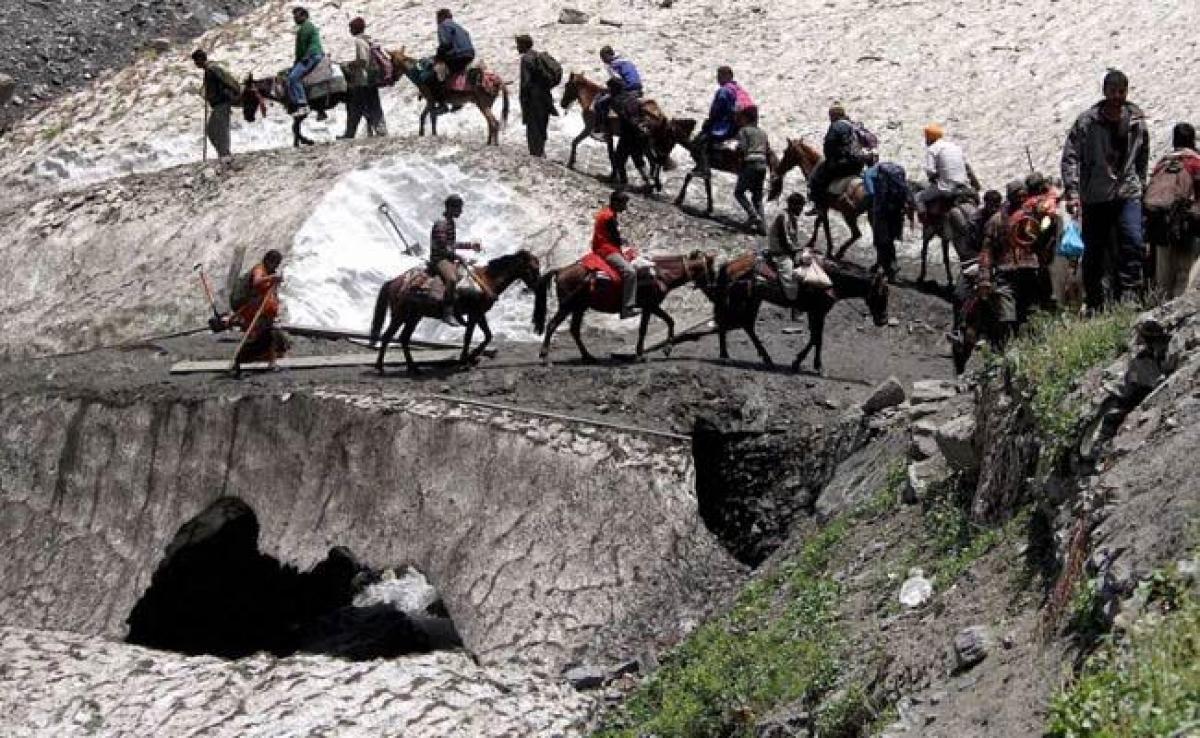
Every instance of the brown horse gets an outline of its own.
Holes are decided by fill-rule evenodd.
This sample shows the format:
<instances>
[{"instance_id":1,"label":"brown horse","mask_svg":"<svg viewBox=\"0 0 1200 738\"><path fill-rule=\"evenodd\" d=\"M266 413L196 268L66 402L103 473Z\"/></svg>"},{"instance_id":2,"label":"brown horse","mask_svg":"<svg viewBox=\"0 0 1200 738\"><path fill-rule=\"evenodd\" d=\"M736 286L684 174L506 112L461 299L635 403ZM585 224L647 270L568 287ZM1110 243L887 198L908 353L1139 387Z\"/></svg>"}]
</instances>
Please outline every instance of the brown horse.
<instances>
[{"instance_id":1,"label":"brown horse","mask_svg":"<svg viewBox=\"0 0 1200 738\"><path fill-rule=\"evenodd\" d=\"M817 209L816 227L808 244L809 249L814 246L823 225L827 243L827 255L834 256L834 252L828 212L831 208L841 213L851 233L851 237L838 249L835 258L841 260L850 246L861 238L862 233L858 225L858 217L866 212L868 205L868 198L861 176L850 185L849 189L832 203L813 203ZM806 180L823 158L822 154L802 137L795 140L787 138L787 147L772 177L768 199L774 201L782 194L784 177L791 169L799 167Z\"/></svg>"},{"instance_id":2,"label":"brown horse","mask_svg":"<svg viewBox=\"0 0 1200 738\"><path fill-rule=\"evenodd\" d=\"M823 373L822 358L823 335L826 317L839 298L860 298L864 300L876 325L887 324L889 287L883 270L877 267L868 271L847 263L826 259L821 261L834 286L823 290L800 287L794 300L788 298L772 269L764 265L756 253L748 253L722 266L718 274L715 286L704 291L713 304L719 339L720 359L729 359L725 335L730 330L740 328L747 334L766 366L773 367L774 363L755 331L755 325L762 301L808 314L809 340L797 355L791 366L797 373L810 351L814 351L814 370Z\"/></svg>"},{"instance_id":3,"label":"brown horse","mask_svg":"<svg viewBox=\"0 0 1200 738\"><path fill-rule=\"evenodd\" d=\"M586 268L581 260L563 269L548 271L537 284L533 321L535 332L545 336L539 356L548 365L550 344L555 332L567 315L571 316L570 330L584 362L593 364L596 360L583 344L580 333L584 315L588 309L606 313L620 312L621 288L617 281L598 278L596 274ZM644 343L651 316L657 316L667 324L668 340L663 352L669 355L674 334L674 321L660 306L670 292L690 282L703 289L710 284L713 276L715 255L698 252L687 255L651 257L654 270L639 269L639 286L637 292L637 305L642 309L636 352L639 359L644 357ZM549 286L552 281L555 285L559 309L546 325Z\"/></svg>"},{"instance_id":4,"label":"brown horse","mask_svg":"<svg viewBox=\"0 0 1200 738\"><path fill-rule=\"evenodd\" d=\"M419 135L424 136L426 119L430 119L432 136L437 136L437 119L443 110L434 102L440 98L441 102L453 106L473 104L478 108L486 120L488 128L487 145L499 145L499 135L508 118L510 107L508 84L492 73L486 72L481 84L470 84L463 90L445 89L435 93L435 82L428 81L427 61L408 57L403 48L389 52L396 72L405 76L417 86L419 94L426 102L419 119ZM503 97L501 120L495 117L492 108L497 97Z\"/></svg>"},{"instance_id":5,"label":"brown horse","mask_svg":"<svg viewBox=\"0 0 1200 738\"><path fill-rule=\"evenodd\" d=\"M248 75L243 86L242 102L244 119L252 124L259 114L265 118L267 111L267 102L271 101L284 105L290 116L298 107L291 101L287 91L287 80L285 75L280 74L271 78L256 80L252 75ZM310 97L308 104L309 108L317 112L317 120L326 120L327 112L348 101L348 93L340 92L317 97ZM292 118L293 147L304 145L313 145L314 141L304 136L301 129L303 118Z\"/></svg>"},{"instance_id":6,"label":"brown horse","mask_svg":"<svg viewBox=\"0 0 1200 738\"><path fill-rule=\"evenodd\" d=\"M460 292L455 304L456 310L468 318L460 364L475 363L493 337L485 316L501 294L515 281L523 281L529 289L534 289L540 274L539 260L527 249L491 260L484 268L470 267L478 290ZM402 325L400 341L404 353L408 372L414 374L419 373L409 348L410 338L422 318L440 318L444 313L441 299L432 299L413 285L426 280L438 280L437 276L429 275L425 267L418 267L384 284L379 291L370 334L370 346L381 340L375 368L382 375L387 347ZM472 352L470 346L476 324L484 334L484 342ZM381 330L390 308L391 320L381 338Z\"/></svg>"},{"instance_id":7,"label":"brown horse","mask_svg":"<svg viewBox=\"0 0 1200 738\"><path fill-rule=\"evenodd\" d=\"M580 105L584 128L572 143L567 165L571 170L575 167L578 145L591 136L598 135L605 141L611 169L608 178L610 182L621 183L628 181L625 172L628 158L632 157L646 186L662 191L661 174L663 169L670 170L673 166L670 155L676 144L686 140L690 133L690 128L680 133L681 128L689 125L687 121L671 120L654 100L644 100L641 106L647 125L646 139L640 148L615 147L618 131L613 119L602 122L596 121L593 106L597 97L606 92L604 87L587 79L582 73L570 73L567 78L560 104L564 112L576 101ZM649 162L649 171L642 169L642 157Z\"/></svg>"}]
</instances>

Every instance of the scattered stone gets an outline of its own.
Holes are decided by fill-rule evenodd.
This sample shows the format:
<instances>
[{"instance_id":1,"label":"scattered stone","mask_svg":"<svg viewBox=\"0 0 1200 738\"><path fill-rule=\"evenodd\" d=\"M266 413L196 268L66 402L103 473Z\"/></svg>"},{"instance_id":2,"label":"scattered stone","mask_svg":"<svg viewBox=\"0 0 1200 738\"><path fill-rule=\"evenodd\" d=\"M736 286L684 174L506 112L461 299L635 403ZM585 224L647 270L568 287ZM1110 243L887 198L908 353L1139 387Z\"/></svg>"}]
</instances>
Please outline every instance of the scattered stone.
<instances>
[{"instance_id":1,"label":"scattered stone","mask_svg":"<svg viewBox=\"0 0 1200 738\"><path fill-rule=\"evenodd\" d=\"M609 676L610 680L615 680L627 675L631 675L639 673L641 666L638 659L631 659L622 663L610 672Z\"/></svg>"},{"instance_id":2,"label":"scattered stone","mask_svg":"<svg viewBox=\"0 0 1200 738\"><path fill-rule=\"evenodd\" d=\"M987 626L975 625L960 631L954 640L954 647L957 669L959 671L966 671L984 660L993 644L993 637Z\"/></svg>"},{"instance_id":3,"label":"scattered stone","mask_svg":"<svg viewBox=\"0 0 1200 738\"><path fill-rule=\"evenodd\" d=\"M876 413L884 409L897 406L905 401L905 391L899 380L894 377L890 377L875 388L872 393L862 405L864 413L871 414Z\"/></svg>"},{"instance_id":4,"label":"scattered stone","mask_svg":"<svg viewBox=\"0 0 1200 738\"><path fill-rule=\"evenodd\" d=\"M940 402L950 399L958 394L958 387L953 381L945 380L920 380L913 383L910 401L913 405Z\"/></svg>"},{"instance_id":5,"label":"scattered stone","mask_svg":"<svg viewBox=\"0 0 1200 738\"><path fill-rule=\"evenodd\" d=\"M586 691L600 688L606 683L606 676L603 671L587 665L574 665L566 669L563 673L564 678L578 691Z\"/></svg>"},{"instance_id":6,"label":"scattered stone","mask_svg":"<svg viewBox=\"0 0 1200 738\"><path fill-rule=\"evenodd\" d=\"M563 8L560 12L558 22L561 24L586 24L589 19L589 14L578 10L567 8Z\"/></svg>"},{"instance_id":7,"label":"scattered stone","mask_svg":"<svg viewBox=\"0 0 1200 738\"><path fill-rule=\"evenodd\" d=\"M161 53L169 51L172 45L171 39L160 37L154 39L149 42L149 47L157 52Z\"/></svg>"},{"instance_id":8,"label":"scattered stone","mask_svg":"<svg viewBox=\"0 0 1200 738\"><path fill-rule=\"evenodd\" d=\"M974 472L978 467L979 460L974 446L975 426L974 414L967 413L941 425L935 433L936 444L941 454L953 469L968 473Z\"/></svg>"},{"instance_id":9,"label":"scattered stone","mask_svg":"<svg viewBox=\"0 0 1200 738\"><path fill-rule=\"evenodd\" d=\"M602 25L619 28L623 26L623 22L601 18L599 20L599 24Z\"/></svg>"},{"instance_id":10,"label":"scattered stone","mask_svg":"<svg viewBox=\"0 0 1200 738\"><path fill-rule=\"evenodd\" d=\"M924 577L923 569L914 568L909 571L909 578L902 584L899 595L899 601L907 607L912 608L918 607L929 599L933 592L932 582Z\"/></svg>"}]
</instances>

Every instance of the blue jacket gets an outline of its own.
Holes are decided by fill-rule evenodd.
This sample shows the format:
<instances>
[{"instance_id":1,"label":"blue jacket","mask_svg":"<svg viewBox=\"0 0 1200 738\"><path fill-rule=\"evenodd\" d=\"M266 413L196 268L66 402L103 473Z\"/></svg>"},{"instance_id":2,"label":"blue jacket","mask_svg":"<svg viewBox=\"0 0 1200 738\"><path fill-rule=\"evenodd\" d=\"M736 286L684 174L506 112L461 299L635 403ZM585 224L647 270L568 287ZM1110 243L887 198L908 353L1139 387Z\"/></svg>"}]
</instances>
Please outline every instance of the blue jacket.
<instances>
[{"instance_id":1,"label":"blue jacket","mask_svg":"<svg viewBox=\"0 0 1200 738\"><path fill-rule=\"evenodd\" d=\"M736 99L736 93L731 86L722 85L715 94L704 129L714 138L720 139L732 137L736 131L735 119Z\"/></svg>"},{"instance_id":2,"label":"blue jacket","mask_svg":"<svg viewBox=\"0 0 1200 738\"><path fill-rule=\"evenodd\" d=\"M626 90L631 92L638 93L642 92L643 88L642 82L639 71L633 63L625 59L617 57L613 61L609 66L610 72L615 76L620 78L624 84Z\"/></svg>"},{"instance_id":3,"label":"blue jacket","mask_svg":"<svg viewBox=\"0 0 1200 738\"><path fill-rule=\"evenodd\" d=\"M474 56L474 48L469 33L451 19L446 19L438 25L438 39L437 56L448 59L461 58L467 56Z\"/></svg>"}]
</instances>

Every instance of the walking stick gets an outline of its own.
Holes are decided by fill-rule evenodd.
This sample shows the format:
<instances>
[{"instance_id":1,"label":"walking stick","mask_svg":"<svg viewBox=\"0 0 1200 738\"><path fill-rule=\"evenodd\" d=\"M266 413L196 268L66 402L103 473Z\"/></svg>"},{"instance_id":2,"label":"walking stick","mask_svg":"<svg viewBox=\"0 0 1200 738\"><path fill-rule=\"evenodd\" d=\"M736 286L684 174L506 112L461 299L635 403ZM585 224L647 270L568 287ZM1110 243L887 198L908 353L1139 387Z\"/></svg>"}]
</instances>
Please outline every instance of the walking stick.
<instances>
[{"instance_id":1,"label":"walking stick","mask_svg":"<svg viewBox=\"0 0 1200 738\"><path fill-rule=\"evenodd\" d=\"M239 356L245 345L252 333L264 310L266 305L275 292L276 287L273 285L263 299L250 324L246 329L245 333L236 350L232 358L229 370L236 376L240 376L240 367Z\"/></svg>"},{"instance_id":2,"label":"walking stick","mask_svg":"<svg viewBox=\"0 0 1200 738\"><path fill-rule=\"evenodd\" d=\"M201 282L211 308L213 316L209 321L209 327L215 333L223 331L226 327L216 306L212 290L201 263L197 263L194 267L194 271L198 271Z\"/></svg>"},{"instance_id":3,"label":"walking stick","mask_svg":"<svg viewBox=\"0 0 1200 738\"><path fill-rule=\"evenodd\" d=\"M208 145L207 130L209 114L209 106L206 98L204 104L203 126L202 133L202 161L207 162L207 153Z\"/></svg>"}]
</instances>

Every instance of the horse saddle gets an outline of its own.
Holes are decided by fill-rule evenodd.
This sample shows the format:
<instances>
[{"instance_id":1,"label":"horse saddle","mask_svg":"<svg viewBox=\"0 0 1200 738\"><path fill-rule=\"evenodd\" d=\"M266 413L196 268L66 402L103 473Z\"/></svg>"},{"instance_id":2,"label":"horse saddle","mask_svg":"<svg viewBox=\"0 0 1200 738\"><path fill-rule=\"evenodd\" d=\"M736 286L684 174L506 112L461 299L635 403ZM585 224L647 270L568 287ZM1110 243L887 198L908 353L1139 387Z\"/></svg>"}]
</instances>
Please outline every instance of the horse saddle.
<instances>
[{"instance_id":1,"label":"horse saddle","mask_svg":"<svg viewBox=\"0 0 1200 738\"><path fill-rule=\"evenodd\" d=\"M614 267L595 253L588 253L580 260L580 264L588 273L593 275L595 279L620 283L621 277ZM635 257L631 258L628 252L626 257L637 272L639 285L648 284L657 279L657 273L652 263Z\"/></svg>"},{"instance_id":2,"label":"horse saddle","mask_svg":"<svg viewBox=\"0 0 1200 738\"><path fill-rule=\"evenodd\" d=\"M403 282L401 289L410 297L439 303L445 301L445 286L440 276L429 267L416 267L401 275ZM480 287L468 272L468 267L462 264L457 264L458 280L455 286L456 294L460 296L465 294L482 292Z\"/></svg>"},{"instance_id":3,"label":"horse saddle","mask_svg":"<svg viewBox=\"0 0 1200 738\"><path fill-rule=\"evenodd\" d=\"M332 61L330 55L324 55L321 60L302 80L302 82L306 88L328 81L333 78L335 66Z\"/></svg>"},{"instance_id":4,"label":"horse saddle","mask_svg":"<svg viewBox=\"0 0 1200 738\"><path fill-rule=\"evenodd\" d=\"M837 198L847 196L849 192L853 190L855 186L861 185L863 181L861 175L853 175L833 180L827 189L827 194L833 198Z\"/></svg>"},{"instance_id":5,"label":"horse saddle","mask_svg":"<svg viewBox=\"0 0 1200 738\"><path fill-rule=\"evenodd\" d=\"M346 92L348 88L347 80L341 65L333 63L330 57L326 55L309 74L302 78L302 83L305 89L306 95L310 100ZM277 79L286 79L290 70L283 70Z\"/></svg>"}]
</instances>

